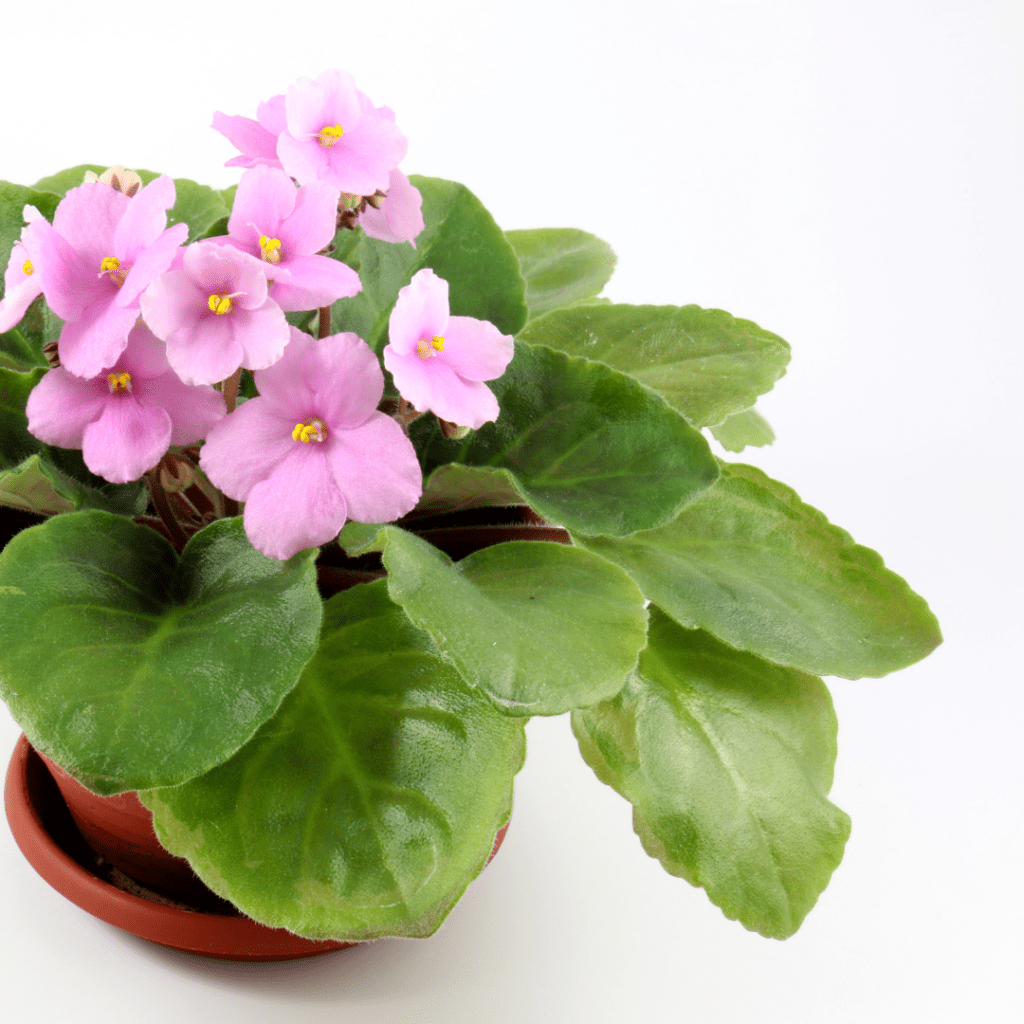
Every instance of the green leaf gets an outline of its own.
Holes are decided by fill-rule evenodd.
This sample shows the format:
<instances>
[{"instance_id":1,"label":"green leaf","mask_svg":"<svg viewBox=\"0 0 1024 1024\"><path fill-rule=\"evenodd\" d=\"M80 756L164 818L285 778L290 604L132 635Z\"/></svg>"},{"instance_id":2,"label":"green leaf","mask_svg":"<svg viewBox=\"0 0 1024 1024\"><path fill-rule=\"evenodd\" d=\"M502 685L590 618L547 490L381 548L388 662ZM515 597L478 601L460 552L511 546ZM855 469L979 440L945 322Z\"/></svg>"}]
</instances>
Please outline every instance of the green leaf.
<instances>
[{"instance_id":1,"label":"green leaf","mask_svg":"<svg viewBox=\"0 0 1024 1024\"><path fill-rule=\"evenodd\" d=\"M885 567L878 553L856 544L847 532L829 523L823 514L802 502L793 490L749 466L724 463L720 481L665 527L624 538L574 536L574 541L624 567L652 600L683 625L705 628L732 646L817 674L854 678L881 676L922 659L942 641L938 624L927 605L901 578Z\"/></svg>"},{"instance_id":2,"label":"green leaf","mask_svg":"<svg viewBox=\"0 0 1024 1024\"><path fill-rule=\"evenodd\" d=\"M423 493L412 514L438 514L476 508L525 504L525 498L517 489L509 473L505 470L471 467L451 463L437 467L424 482Z\"/></svg>"},{"instance_id":3,"label":"green leaf","mask_svg":"<svg viewBox=\"0 0 1024 1024\"><path fill-rule=\"evenodd\" d=\"M767 937L786 938L796 931L839 865L850 829L849 817L827 800L836 753L837 725L829 693L821 680L729 648L706 633L684 630L652 607L650 638L637 674L615 699L571 715L582 755L601 781L611 786L634 806L633 824L646 852L661 862L666 871L702 888L728 917Z\"/></svg>"},{"instance_id":4,"label":"green leaf","mask_svg":"<svg viewBox=\"0 0 1024 1024\"><path fill-rule=\"evenodd\" d=\"M0 335L0 368L23 372L47 365L41 351L24 337L23 333L16 328Z\"/></svg>"},{"instance_id":5,"label":"green leaf","mask_svg":"<svg viewBox=\"0 0 1024 1024\"><path fill-rule=\"evenodd\" d=\"M176 785L229 758L275 711L315 650L322 607L316 587L312 550L281 563L257 554L246 539L240 519L218 520L192 538L179 559L170 544L153 530L107 513L93 511L57 516L16 535L0 555L0 693L33 745L53 758L92 791L105 795L146 787Z\"/></svg>"},{"instance_id":6,"label":"green leaf","mask_svg":"<svg viewBox=\"0 0 1024 1024\"><path fill-rule=\"evenodd\" d=\"M336 235L334 257L343 260L359 272L363 290L352 298L342 299L332 307L332 332L354 331L379 354L387 342L388 319L399 292L421 268L428 267L449 283L450 313L490 321L506 334L516 334L526 321L525 287L514 252L488 211L464 185L442 179L413 176L410 181L422 192L425 229L416 239L416 246L383 242L344 229Z\"/></svg>"},{"instance_id":7,"label":"green leaf","mask_svg":"<svg viewBox=\"0 0 1024 1024\"><path fill-rule=\"evenodd\" d=\"M595 703L617 693L634 667L647 636L643 594L623 571L603 559L580 550L551 542L519 541L494 544L456 562L424 540L393 526L383 530L383 558L390 597L403 607L412 622L430 635L441 654L453 663L465 681L487 693L505 713L516 716L552 715Z\"/></svg>"},{"instance_id":8,"label":"green leaf","mask_svg":"<svg viewBox=\"0 0 1024 1024\"><path fill-rule=\"evenodd\" d=\"M0 472L0 504L42 513L47 515L73 511L75 507L74 503L61 495L55 490L51 481L42 469L40 457L34 454L18 467Z\"/></svg>"},{"instance_id":9,"label":"green leaf","mask_svg":"<svg viewBox=\"0 0 1024 1024\"><path fill-rule=\"evenodd\" d=\"M696 426L711 426L752 405L758 396L770 390L785 371L789 358L789 346L783 339L746 320L736 319L724 311L689 305L684 307L612 304L579 306L552 311L530 323L519 338L601 362L634 377L660 395Z\"/></svg>"},{"instance_id":10,"label":"green leaf","mask_svg":"<svg viewBox=\"0 0 1024 1024\"><path fill-rule=\"evenodd\" d=\"M543 228L539 229L505 231L505 236L514 249L519 261L521 273L526 282L526 296L530 319L555 308L586 302L599 294L612 275L616 262L615 254L607 243L593 235L575 228Z\"/></svg>"},{"instance_id":11,"label":"green leaf","mask_svg":"<svg viewBox=\"0 0 1024 1024\"><path fill-rule=\"evenodd\" d=\"M445 462L507 470L515 487L544 519L584 533L622 535L664 524L717 478L717 464L704 437L662 400L631 378L599 363L516 341L515 357L502 377L488 384L498 398L501 412L496 422L488 423L461 442L445 440L432 416L415 421L410 432L423 460L426 474Z\"/></svg>"},{"instance_id":12,"label":"green leaf","mask_svg":"<svg viewBox=\"0 0 1024 1024\"><path fill-rule=\"evenodd\" d=\"M174 182L176 193L176 202L168 212L167 226L170 227L178 223L186 223L189 227L188 243L210 236L211 228L218 227L223 220L226 234L226 219L230 213L231 203L226 201L223 190L217 190L184 178L176 178Z\"/></svg>"},{"instance_id":13,"label":"green leaf","mask_svg":"<svg viewBox=\"0 0 1024 1024\"><path fill-rule=\"evenodd\" d=\"M34 188L54 193L61 198L71 189L83 184L86 172L92 172L98 175L107 170L107 166L99 164L80 164L41 179L35 184ZM135 168L128 168L138 174L144 185L159 176L158 172Z\"/></svg>"},{"instance_id":14,"label":"green leaf","mask_svg":"<svg viewBox=\"0 0 1024 1024\"><path fill-rule=\"evenodd\" d=\"M710 428L712 435L727 451L740 452L747 446L760 447L772 444L775 439L775 434L769 423L752 407L730 415L722 422Z\"/></svg>"},{"instance_id":15,"label":"green leaf","mask_svg":"<svg viewBox=\"0 0 1024 1024\"><path fill-rule=\"evenodd\" d=\"M483 695L468 688L389 599L383 581L342 592L326 603L322 645L274 719L229 761L186 785L139 794L153 813L158 837L169 850L188 859L205 883L257 921L313 938L361 941L386 936L426 937L435 931L488 859L495 834L510 814L513 778L526 756L523 723L498 714Z\"/></svg>"},{"instance_id":16,"label":"green leaf","mask_svg":"<svg viewBox=\"0 0 1024 1024\"><path fill-rule=\"evenodd\" d=\"M40 443L28 433L25 408L29 394L41 378L45 371L40 368L25 372L0 368L0 471L12 469L19 466L31 455L40 451Z\"/></svg>"}]
</instances>

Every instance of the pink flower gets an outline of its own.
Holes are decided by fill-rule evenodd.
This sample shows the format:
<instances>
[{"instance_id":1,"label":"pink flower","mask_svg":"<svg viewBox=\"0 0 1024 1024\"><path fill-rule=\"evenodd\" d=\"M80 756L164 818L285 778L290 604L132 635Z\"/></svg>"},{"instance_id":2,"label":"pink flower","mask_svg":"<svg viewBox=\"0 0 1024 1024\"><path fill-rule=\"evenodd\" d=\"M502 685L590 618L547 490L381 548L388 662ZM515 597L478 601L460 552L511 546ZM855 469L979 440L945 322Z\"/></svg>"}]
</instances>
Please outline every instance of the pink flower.
<instances>
[{"instance_id":1,"label":"pink flower","mask_svg":"<svg viewBox=\"0 0 1024 1024\"><path fill-rule=\"evenodd\" d=\"M248 168L262 165L280 168L281 164L276 153L278 135L285 130L285 98L282 93L257 107L257 120L239 116L229 116L219 112L215 112L212 126L241 151L239 156L226 161L225 166L238 166Z\"/></svg>"},{"instance_id":2,"label":"pink flower","mask_svg":"<svg viewBox=\"0 0 1024 1024\"><path fill-rule=\"evenodd\" d=\"M157 464L169 447L198 443L225 412L224 398L211 387L190 387L182 383L169 367L162 343L140 322L130 331L126 347L110 368L90 380L75 376L62 367L48 371L29 395L26 409L29 431L45 443L67 448L81 448L87 468L115 484L136 480Z\"/></svg>"},{"instance_id":3,"label":"pink flower","mask_svg":"<svg viewBox=\"0 0 1024 1024\"><path fill-rule=\"evenodd\" d=\"M497 418L499 410L494 393L482 382L500 377L514 355L514 340L489 322L467 317L449 315L448 283L428 268L419 271L400 292L389 321L389 343L383 351L383 360L402 396L418 410L433 412L442 419L475 429Z\"/></svg>"},{"instance_id":4,"label":"pink flower","mask_svg":"<svg viewBox=\"0 0 1024 1024\"><path fill-rule=\"evenodd\" d=\"M33 221L23 229L20 240L14 244L4 278L5 289L4 296L0 303L0 334L9 331L20 322L32 301L42 293L42 280L36 265L39 261L38 254L34 262L32 257L38 250L36 239L39 230L38 221Z\"/></svg>"},{"instance_id":5,"label":"pink flower","mask_svg":"<svg viewBox=\"0 0 1024 1024\"><path fill-rule=\"evenodd\" d=\"M284 560L301 550L329 542L339 533L347 518L370 523L390 522L411 510L419 499L423 483L416 453L396 421L376 410L385 384L378 359L356 334L342 333L317 341L293 327L284 357L272 367L254 374L260 397L248 400L211 430L201 453L201 465L213 483L228 496L244 502L244 527L254 547L268 557Z\"/></svg>"},{"instance_id":6,"label":"pink flower","mask_svg":"<svg viewBox=\"0 0 1024 1024\"><path fill-rule=\"evenodd\" d=\"M160 176L131 198L114 189L87 183L69 191L56 209L52 228L45 220L38 221L38 247L43 295L53 311L65 321L58 344L61 365L77 376L92 378L117 360L138 317L140 295L152 281L172 264L177 248L187 239L188 227L183 223L166 229L166 212L175 202L175 187L170 177Z\"/></svg>"},{"instance_id":7,"label":"pink flower","mask_svg":"<svg viewBox=\"0 0 1024 1024\"><path fill-rule=\"evenodd\" d=\"M362 288L358 274L344 263L316 254L330 243L335 233L338 190L323 182L312 182L297 189L287 174L278 169L258 166L246 171L240 180L228 226L230 234L210 241L234 247L259 259L263 270L271 283L270 296L285 311L301 311L330 305L341 298L354 296Z\"/></svg>"},{"instance_id":8,"label":"pink flower","mask_svg":"<svg viewBox=\"0 0 1024 1024\"><path fill-rule=\"evenodd\" d=\"M289 339L288 325L279 306L267 296L268 284L259 260L234 248L201 241L185 248L182 269L161 274L142 297L142 315L153 332L167 343L167 357L173 369L187 384L210 384L225 379L241 366L250 369L262 369L279 360Z\"/></svg>"},{"instance_id":9,"label":"pink flower","mask_svg":"<svg viewBox=\"0 0 1024 1024\"><path fill-rule=\"evenodd\" d=\"M329 70L315 80L301 79L289 88L285 101L286 131L278 136L277 155L285 171L302 185L315 180L326 181L342 192L364 196L389 187L389 172L406 156L407 140L396 127L392 112L375 108L370 100L356 88L352 77L345 71Z\"/></svg>"},{"instance_id":10,"label":"pink flower","mask_svg":"<svg viewBox=\"0 0 1024 1024\"><path fill-rule=\"evenodd\" d=\"M377 209L370 203L360 216L359 223L370 238L395 243L408 241L415 248L414 238L425 228L422 213L422 197L418 189L414 187L404 173L394 167L389 173L389 185L386 196Z\"/></svg>"}]
</instances>

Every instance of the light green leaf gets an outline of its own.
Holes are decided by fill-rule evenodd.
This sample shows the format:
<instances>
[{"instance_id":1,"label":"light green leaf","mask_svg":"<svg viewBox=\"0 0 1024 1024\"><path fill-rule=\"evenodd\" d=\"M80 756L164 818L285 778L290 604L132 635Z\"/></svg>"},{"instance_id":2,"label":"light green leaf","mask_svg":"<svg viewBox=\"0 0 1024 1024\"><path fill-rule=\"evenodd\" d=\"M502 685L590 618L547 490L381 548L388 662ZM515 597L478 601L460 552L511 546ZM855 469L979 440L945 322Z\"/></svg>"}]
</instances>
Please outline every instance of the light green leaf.
<instances>
[{"instance_id":1,"label":"light green leaf","mask_svg":"<svg viewBox=\"0 0 1024 1024\"><path fill-rule=\"evenodd\" d=\"M174 853L187 857L205 883L257 921L313 938L361 941L386 936L426 937L434 932L487 861L495 834L510 814L513 778L526 756L523 723L497 713L483 694L468 688L389 598L383 581L342 592L326 603L322 645L279 711L233 759L185 785L139 794L153 813L158 837Z\"/></svg>"},{"instance_id":2,"label":"light green leaf","mask_svg":"<svg viewBox=\"0 0 1024 1024\"><path fill-rule=\"evenodd\" d=\"M441 654L453 663L465 681L487 693L505 713L516 716L560 714L571 708L589 705L617 693L636 664L647 634L643 595L624 572L601 558L567 546L541 541L516 541L492 545L453 563L443 552L404 530L388 526L383 532L383 558L390 597L403 607L412 622L430 635Z\"/></svg>"},{"instance_id":3,"label":"light green leaf","mask_svg":"<svg viewBox=\"0 0 1024 1024\"><path fill-rule=\"evenodd\" d=\"M476 508L525 504L525 499L515 486L510 474L504 470L466 466L451 463L437 467L425 481L422 495L413 513L417 515L436 514Z\"/></svg>"},{"instance_id":4,"label":"light green leaf","mask_svg":"<svg viewBox=\"0 0 1024 1024\"><path fill-rule=\"evenodd\" d=\"M230 213L230 202L226 201L222 190L217 190L184 178L173 179L177 197L174 205L168 212L167 226L170 227L178 223L186 223L189 227L188 243L191 243L208 236L213 228L223 221L226 234L226 219Z\"/></svg>"},{"instance_id":5,"label":"light green leaf","mask_svg":"<svg viewBox=\"0 0 1024 1024\"><path fill-rule=\"evenodd\" d=\"M227 759L274 713L316 648L322 606L316 587L312 550L283 563L262 557L247 541L239 519L218 520L191 538L180 558L157 532L106 512L91 511L56 517L18 533L0 554L0 693L33 745L53 758L93 792L107 795L149 786L177 785Z\"/></svg>"},{"instance_id":6,"label":"light green leaf","mask_svg":"<svg viewBox=\"0 0 1024 1024\"><path fill-rule=\"evenodd\" d=\"M522 340L602 362L632 376L663 397L697 427L721 423L728 415L750 407L758 396L770 390L784 372L789 359L789 346L784 340L749 321L737 319L724 311L694 306L663 306L613 304L580 306L552 311L530 323L519 336Z\"/></svg>"},{"instance_id":7,"label":"light green leaf","mask_svg":"<svg viewBox=\"0 0 1024 1024\"><path fill-rule=\"evenodd\" d=\"M610 278L616 263L615 253L607 243L593 235L575 228L543 228L505 231L505 235L515 251L519 261L521 273L526 282L526 297L531 319L552 309L585 302L597 296Z\"/></svg>"},{"instance_id":8,"label":"light green leaf","mask_svg":"<svg viewBox=\"0 0 1024 1024\"><path fill-rule=\"evenodd\" d=\"M47 515L72 511L76 508L72 502L58 493L41 467L40 457L36 455L30 457L18 467L0 472L0 504L36 512Z\"/></svg>"},{"instance_id":9,"label":"light green leaf","mask_svg":"<svg viewBox=\"0 0 1024 1024\"><path fill-rule=\"evenodd\" d=\"M704 632L684 630L653 607L649 643L641 657L639 670L619 696L595 707L573 712L572 723L583 757L601 779L632 803L634 827L646 851L670 873L702 888L726 916L767 937L786 938L797 930L841 860L850 829L849 817L827 800L836 753L836 721L830 697L821 680L729 648Z\"/></svg>"},{"instance_id":10,"label":"light green leaf","mask_svg":"<svg viewBox=\"0 0 1024 1024\"><path fill-rule=\"evenodd\" d=\"M747 446L760 447L772 444L775 439L775 434L769 423L759 414L754 407L729 415L722 423L713 426L709 429L715 438L727 451L740 452Z\"/></svg>"},{"instance_id":11,"label":"light green leaf","mask_svg":"<svg viewBox=\"0 0 1024 1024\"><path fill-rule=\"evenodd\" d=\"M0 368L24 372L30 371L38 367L43 367L47 365L40 348L32 344L19 329L15 328L0 335Z\"/></svg>"},{"instance_id":12,"label":"light green leaf","mask_svg":"<svg viewBox=\"0 0 1024 1024\"><path fill-rule=\"evenodd\" d=\"M856 544L847 532L829 523L823 514L802 502L793 490L749 466L723 463L722 479L667 526L624 538L575 536L574 541L625 568L648 597L684 626L701 626L733 646L817 674L855 678L884 675L923 658L942 641L938 624L925 602L871 550Z\"/></svg>"},{"instance_id":13,"label":"light green leaf","mask_svg":"<svg viewBox=\"0 0 1024 1024\"><path fill-rule=\"evenodd\" d=\"M454 315L469 316L494 323L503 333L515 335L526 321L525 285L520 275L517 257L488 211L464 185L442 179L413 176L410 180L422 192L425 229L416 239L416 249L407 243L395 244L371 239L362 232L340 231L335 239L335 258L341 259L359 272L363 290L352 298L342 299L332 307L332 331L354 331L379 353L387 342L388 319L399 292L421 268L428 267L449 283L450 312Z\"/></svg>"},{"instance_id":14,"label":"light green leaf","mask_svg":"<svg viewBox=\"0 0 1024 1024\"><path fill-rule=\"evenodd\" d=\"M631 378L604 365L517 341L515 355L504 375L489 384L499 400L500 416L462 441L446 441L432 416L415 421L410 432L428 473L444 462L507 470L515 487L544 519L584 533L622 535L664 523L717 479L718 469L705 438L662 400Z\"/></svg>"}]
</instances>

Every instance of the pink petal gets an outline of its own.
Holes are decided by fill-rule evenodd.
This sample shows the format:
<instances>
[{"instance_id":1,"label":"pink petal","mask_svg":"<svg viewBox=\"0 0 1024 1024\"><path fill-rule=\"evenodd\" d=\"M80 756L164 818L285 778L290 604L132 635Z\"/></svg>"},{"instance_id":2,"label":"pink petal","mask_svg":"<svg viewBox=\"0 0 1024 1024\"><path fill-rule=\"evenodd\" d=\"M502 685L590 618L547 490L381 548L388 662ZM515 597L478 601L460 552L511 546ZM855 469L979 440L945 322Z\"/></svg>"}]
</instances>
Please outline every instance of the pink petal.
<instances>
[{"instance_id":1,"label":"pink petal","mask_svg":"<svg viewBox=\"0 0 1024 1024\"><path fill-rule=\"evenodd\" d=\"M276 154L276 133L273 134L257 121L240 116L229 116L219 112L214 114L212 127L223 135L240 151L241 155L226 162L226 166L237 166L250 167L262 164L273 166L279 164Z\"/></svg>"},{"instance_id":2,"label":"pink petal","mask_svg":"<svg viewBox=\"0 0 1024 1024\"><path fill-rule=\"evenodd\" d=\"M49 306L63 320L78 319L83 310L106 297L112 298L113 285L107 279L98 277L100 260L88 266L83 257L49 224L42 220L36 238L37 255L39 264L37 271L40 275L43 293Z\"/></svg>"},{"instance_id":3,"label":"pink petal","mask_svg":"<svg viewBox=\"0 0 1024 1024\"><path fill-rule=\"evenodd\" d=\"M184 272L204 293L204 307L210 294L228 295L242 292L233 300L235 305L250 308L261 307L267 300L267 283L260 260L249 254L227 246L221 246L207 242L199 242L184 248Z\"/></svg>"},{"instance_id":4,"label":"pink petal","mask_svg":"<svg viewBox=\"0 0 1024 1024\"><path fill-rule=\"evenodd\" d=\"M254 309L238 307L224 318L231 320L235 338L242 346L241 366L251 370L259 370L269 367L280 359L290 338L289 326L282 310L273 300L267 299L261 307Z\"/></svg>"},{"instance_id":5,"label":"pink petal","mask_svg":"<svg viewBox=\"0 0 1024 1024\"><path fill-rule=\"evenodd\" d=\"M251 242L253 248L258 249L258 238L264 234L273 237L278 236L281 223L292 213L296 203L297 190L287 174L280 170L268 167L254 167L242 175L237 189L228 223L229 233L237 239Z\"/></svg>"},{"instance_id":6,"label":"pink petal","mask_svg":"<svg viewBox=\"0 0 1024 1024\"><path fill-rule=\"evenodd\" d=\"M65 448L81 448L84 431L88 424L99 418L110 395L109 389L104 378L83 379L74 376L61 366L48 371L30 393L26 406L29 432L45 443Z\"/></svg>"},{"instance_id":7,"label":"pink petal","mask_svg":"<svg viewBox=\"0 0 1024 1024\"><path fill-rule=\"evenodd\" d=\"M208 311L208 295L182 270L171 270L156 278L140 298L140 303L143 319L156 336L166 341L173 332L198 320Z\"/></svg>"},{"instance_id":8,"label":"pink petal","mask_svg":"<svg viewBox=\"0 0 1024 1024\"><path fill-rule=\"evenodd\" d=\"M260 103L257 108L257 119L262 128L275 138L286 130L286 98L284 94L279 94L266 101Z\"/></svg>"},{"instance_id":9,"label":"pink petal","mask_svg":"<svg viewBox=\"0 0 1024 1024\"><path fill-rule=\"evenodd\" d=\"M297 140L304 140L317 136L324 126L341 124L346 134L359 123L361 112L360 95L350 74L336 69L323 72L315 81L307 78L300 79L288 89L285 102L287 133Z\"/></svg>"},{"instance_id":10,"label":"pink petal","mask_svg":"<svg viewBox=\"0 0 1024 1024\"><path fill-rule=\"evenodd\" d=\"M227 495L237 500L246 500L252 488L272 474L276 466L283 461L297 443L292 436L296 420L290 416L278 414L264 398L254 398L245 402L229 415L222 419L209 431L200 455L200 465L211 481Z\"/></svg>"},{"instance_id":11,"label":"pink petal","mask_svg":"<svg viewBox=\"0 0 1024 1024\"><path fill-rule=\"evenodd\" d=\"M110 395L99 419L86 426L83 436L82 452L85 463L92 472L114 483L126 483L137 479L158 463L170 444L171 430L171 418L165 410L158 406L143 407L130 395Z\"/></svg>"},{"instance_id":12,"label":"pink petal","mask_svg":"<svg viewBox=\"0 0 1024 1024\"><path fill-rule=\"evenodd\" d=\"M83 311L82 318L64 323L58 342L58 352L61 364L74 375L86 378L96 377L103 369L113 366L126 347L128 335L138 318L140 312L135 309L123 309L109 302L99 302Z\"/></svg>"},{"instance_id":13,"label":"pink petal","mask_svg":"<svg viewBox=\"0 0 1024 1024\"><path fill-rule=\"evenodd\" d=\"M326 154L330 152L315 141L293 139L291 135L285 133L279 136L277 142L277 151L278 157L285 171L302 185L315 181L327 172L329 166Z\"/></svg>"},{"instance_id":14,"label":"pink petal","mask_svg":"<svg viewBox=\"0 0 1024 1024\"><path fill-rule=\"evenodd\" d=\"M133 378L156 378L171 371L166 356L166 346L148 327L140 318L132 328L128 335L126 348L115 365L111 366L111 371L120 371L125 370L131 373Z\"/></svg>"},{"instance_id":15,"label":"pink petal","mask_svg":"<svg viewBox=\"0 0 1024 1024\"><path fill-rule=\"evenodd\" d=\"M275 415L291 420L291 425L321 414L314 406L313 392L306 382L303 370L306 353L319 343L311 336L290 325L288 343L281 358L268 368L254 372L254 381L261 398Z\"/></svg>"},{"instance_id":16,"label":"pink petal","mask_svg":"<svg viewBox=\"0 0 1024 1024\"><path fill-rule=\"evenodd\" d=\"M32 274L26 274L23 269L25 262L30 259L29 252L20 241L13 246L5 278L5 289L4 296L0 303L0 334L8 331L21 321L28 307L35 298L42 293L42 276L34 266Z\"/></svg>"},{"instance_id":17,"label":"pink petal","mask_svg":"<svg viewBox=\"0 0 1024 1024\"><path fill-rule=\"evenodd\" d=\"M390 170L387 194L379 210L370 206L360 215L359 222L368 236L375 239L393 243L410 242L415 247L414 238L423 231L425 225L422 213L422 196L397 167Z\"/></svg>"},{"instance_id":18,"label":"pink petal","mask_svg":"<svg viewBox=\"0 0 1024 1024\"><path fill-rule=\"evenodd\" d=\"M358 126L351 133L348 129L336 145L326 150L330 172L319 176L347 192L359 195L371 195L377 190L387 191L389 184L389 172L406 156L408 142L392 121L380 116L371 108L363 114Z\"/></svg>"},{"instance_id":19,"label":"pink petal","mask_svg":"<svg viewBox=\"0 0 1024 1024\"><path fill-rule=\"evenodd\" d=\"M111 255L134 262L140 252L157 240L167 226L167 211L174 205L176 192L172 179L166 175L160 175L140 190L129 202L115 229L113 238L114 250Z\"/></svg>"},{"instance_id":20,"label":"pink petal","mask_svg":"<svg viewBox=\"0 0 1024 1024\"><path fill-rule=\"evenodd\" d=\"M448 282L437 276L430 268L423 268L413 277L410 284L401 289L389 320L389 343L400 356L415 352L418 342L422 339L445 335L449 317L448 292Z\"/></svg>"},{"instance_id":21,"label":"pink petal","mask_svg":"<svg viewBox=\"0 0 1024 1024\"><path fill-rule=\"evenodd\" d=\"M325 182L315 181L301 187L295 195L294 208L285 221L275 228L275 233L279 235L286 260L295 255L310 255L320 252L333 240L336 229L336 221L339 193L337 189Z\"/></svg>"},{"instance_id":22,"label":"pink petal","mask_svg":"<svg viewBox=\"0 0 1024 1024\"><path fill-rule=\"evenodd\" d=\"M243 348L236 336L231 323L225 323L226 318L210 314L208 318L200 319L171 333L167 339L167 356L172 369L185 383L193 385L212 384L227 379L243 362Z\"/></svg>"},{"instance_id":23,"label":"pink petal","mask_svg":"<svg viewBox=\"0 0 1024 1024\"><path fill-rule=\"evenodd\" d=\"M132 201L119 191L98 183L82 184L68 191L56 209L53 221L54 230L92 266L98 270L100 262L104 257L114 255L116 228Z\"/></svg>"},{"instance_id":24,"label":"pink petal","mask_svg":"<svg viewBox=\"0 0 1024 1024\"><path fill-rule=\"evenodd\" d=\"M494 380L502 375L514 356L514 338L510 335L505 335L492 323L469 317L451 316L445 334L444 348L437 358L461 377L474 381Z\"/></svg>"},{"instance_id":25,"label":"pink petal","mask_svg":"<svg viewBox=\"0 0 1024 1024\"><path fill-rule=\"evenodd\" d=\"M347 332L333 335L305 347L301 368L303 381L313 397L313 414L321 416L333 431L357 427L365 423L374 413L383 395L384 379L379 361L367 344L354 333Z\"/></svg>"},{"instance_id":26,"label":"pink petal","mask_svg":"<svg viewBox=\"0 0 1024 1024\"><path fill-rule=\"evenodd\" d=\"M307 548L320 546L334 539L344 524L347 514L346 501L334 480L329 463L319 444L293 441L294 447L269 478L259 483L252 489L246 502L243 521L247 536L256 549L268 557L284 560Z\"/></svg>"},{"instance_id":27,"label":"pink petal","mask_svg":"<svg viewBox=\"0 0 1024 1024\"><path fill-rule=\"evenodd\" d=\"M117 305L138 308L138 300L140 295L156 277L171 267L179 247L187 240L189 227L183 223L171 227L165 231L151 244L138 254L115 299Z\"/></svg>"},{"instance_id":28,"label":"pink petal","mask_svg":"<svg viewBox=\"0 0 1024 1024\"><path fill-rule=\"evenodd\" d=\"M434 390L431 409L437 416L455 423L477 429L487 422L496 420L499 414L498 402L492 391L482 382L465 380L453 373L446 367L440 366L435 371Z\"/></svg>"},{"instance_id":29,"label":"pink petal","mask_svg":"<svg viewBox=\"0 0 1024 1024\"><path fill-rule=\"evenodd\" d=\"M411 511L418 501L422 492L422 474L414 448L395 420L382 413L374 412L366 423L352 430L335 430L328 439L328 454L335 479L348 504L348 516L356 521L368 523L390 522Z\"/></svg>"},{"instance_id":30,"label":"pink petal","mask_svg":"<svg viewBox=\"0 0 1024 1024\"><path fill-rule=\"evenodd\" d=\"M303 311L330 305L341 298L350 297L359 292L362 286L358 274L346 264L326 256L308 255L293 258L287 261L287 279L276 275L270 291L271 298L285 311Z\"/></svg>"}]
</instances>

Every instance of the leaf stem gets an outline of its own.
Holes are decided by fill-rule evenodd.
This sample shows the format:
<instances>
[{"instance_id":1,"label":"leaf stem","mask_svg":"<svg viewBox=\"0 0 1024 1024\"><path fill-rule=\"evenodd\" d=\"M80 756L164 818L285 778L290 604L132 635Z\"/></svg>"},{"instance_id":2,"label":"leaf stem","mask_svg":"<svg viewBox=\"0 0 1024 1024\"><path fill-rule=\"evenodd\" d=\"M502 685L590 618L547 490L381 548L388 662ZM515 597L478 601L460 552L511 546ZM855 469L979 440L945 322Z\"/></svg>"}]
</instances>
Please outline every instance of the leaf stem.
<instances>
[{"instance_id":1,"label":"leaf stem","mask_svg":"<svg viewBox=\"0 0 1024 1024\"><path fill-rule=\"evenodd\" d=\"M180 553L188 541L183 529L174 514L166 493L159 480L159 465L147 472L146 477L151 499L155 508L170 536L172 542Z\"/></svg>"},{"instance_id":2,"label":"leaf stem","mask_svg":"<svg viewBox=\"0 0 1024 1024\"><path fill-rule=\"evenodd\" d=\"M237 401L241 371L240 366L232 375L223 382L222 387L222 391L228 414L234 411Z\"/></svg>"},{"instance_id":3,"label":"leaf stem","mask_svg":"<svg viewBox=\"0 0 1024 1024\"><path fill-rule=\"evenodd\" d=\"M318 339L321 340L327 337L331 331L331 306L319 307L318 324Z\"/></svg>"}]
</instances>

